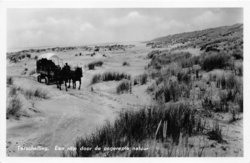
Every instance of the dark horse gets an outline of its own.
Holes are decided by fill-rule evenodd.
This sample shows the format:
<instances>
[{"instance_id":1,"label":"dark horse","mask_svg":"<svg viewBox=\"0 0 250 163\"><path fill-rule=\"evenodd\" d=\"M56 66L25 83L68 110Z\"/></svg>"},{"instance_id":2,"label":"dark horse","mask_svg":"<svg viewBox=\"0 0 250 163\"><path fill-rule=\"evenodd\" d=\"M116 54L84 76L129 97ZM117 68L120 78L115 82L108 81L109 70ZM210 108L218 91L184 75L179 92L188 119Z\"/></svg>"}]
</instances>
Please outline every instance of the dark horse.
<instances>
[{"instance_id":1,"label":"dark horse","mask_svg":"<svg viewBox=\"0 0 250 163\"><path fill-rule=\"evenodd\" d=\"M70 88L70 80L72 80L74 90L76 87L76 83L78 80L79 84L79 88L78 88L80 91L81 83L81 77L83 76L82 73L82 68L80 67L76 67L75 70L72 71L71 69L70 73L69 86Z\"/></svg>"},{"instance_id":2,"label":"dark horse","mask_svg":"<svg viewBox=\"0 0 250 163\"><path fill-rule=\"evenodd\" d=\"M67 82L69 82L71 77L71 72L69 67L68 66L64 66L63 68L58 67L56 71L55 72L55 80L57 85L57 89L58 87L61 91L61 83L62 85L64 81L66 92L67 90Z\"/></svg>"}]
</instances>

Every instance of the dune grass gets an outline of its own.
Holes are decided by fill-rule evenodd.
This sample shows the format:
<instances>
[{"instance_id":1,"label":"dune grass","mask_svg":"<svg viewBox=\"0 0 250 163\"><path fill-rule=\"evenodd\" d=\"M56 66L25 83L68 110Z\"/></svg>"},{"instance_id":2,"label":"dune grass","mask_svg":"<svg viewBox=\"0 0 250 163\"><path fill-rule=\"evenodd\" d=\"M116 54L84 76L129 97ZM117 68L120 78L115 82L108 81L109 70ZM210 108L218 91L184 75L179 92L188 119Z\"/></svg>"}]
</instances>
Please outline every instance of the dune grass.
<instances>
[{"instance_id":1,"label":"dune grass","mask_svg":"<svg viewBox=\"0 0 250 163\"><path fill-rule=\"evenodd\" d=\"M226 141L224 139L223 141L222 129L220 127L218 122L214 122L213 126L207 134L209 139L219 141L217 142L222 143Z\"/></svg>"},{"instance_id":2,"label":"dune grass","mask_svg":"<svg viewBox=\"0 0 250 163\"><path fill-rule=\"evenodd\" d=\"M119 84L116 89L117 94L125 93L128 92L132 92L132 86L131 81L130 81L126 79L122 80Z\"/></svg>"},{"instance_id":3,"label":"dune grass","mask_svg":"<svg viewBox=\"0 0 250 163\"><path fill-rule=\"evenodd\" d=\"M148 74L146 73L139 75L135 77L134 81L134 85L141 84L139 85L143 85L147 83L148 79Z\"/></svg>"},{"instance_id":4,"label":"dune grass","mask_svg":"<svg viewBox=\"0 0 250 163\"><path fill-rule=\"evenodd\" d=\"M96 146L103 147L119 147L128 146L130 147L143 141L147 139L155 139L159 141L163 141L167 137L171 138L175 144L179 144L179 139L180 133L190 136L196 134L203 133L204 125L199 117L194 110L190 109L189 105L180 102L178 103L171 103L167 105L160 107L155 107L145 108L138 111L129 111L121 112L116 120L112 124L108 122L92 134L85 138L80 138L75 142L76 152L71 154L71 156L80 157L92 156L98 153L98 151L91 150L87 151L80 150L81 147L90 147L95 148Z\"/></svg>"},{"instance_id":5,"label":"dune grass","mask_svg":"<svg viewBox=\"0 0 250 163\"><path fill-rule=\"evenodd\" d=\"M7 77L7 86L12 85L13 85L13 78L11 77Z\"/></svg>"},{"instance_id":6,"label":"dune grass","mask_svg":"<svg viewBox=\"0 0 250 163\"><path fill-rule=\"evenodd\" d=\"M125 73L113 72L106 72L102 74L95 74L92 79L91 82L91 84L93 84L103 81L119 81L123 79L127 79L130 80L131 76Z\"/></svg>"},{"instance_id":7,"label":"dune grass","mask_svg":"<svg viewBox=\"0 0 250 163\"><path fill-rule=\"evenodd\" d=\"M89 71L90 70L94 70L96 66L101 67L103 65L103 61L95 61L88 64Z\"/></svg>"},{"instance_id":8,"label":"dune grass","mask_svg":"<svg viewBox=\"0 0 250 163\"><path fill-rule=\"evenodd\" d=\"M126 61L124 61L122 65L125 66L130 66L130 64Z\"/></svg>"},{"instance_id":9,"label":"dune grass","mask_svg":"<svg viewBox=\"0 0 250 163\"><path fill-rule=\"evenodd\" d=\"M20 111L22 107L22 103L18 96L14 95L16 96L11 97L11 98L7 107L6 116L8 120L10 117L19 117Z\"/></svg>"},{"instance_id":10,"label":"dune grass","mask_svg":"<svg viewBox=\"0 0 250 163\"><path fill-rule=\"evenodd\" d=\"M48 93L44 90L37 88L38 89L34 89L22 90L22 91L26 98L31 99L34 97L37 98L47 99L49 98Z\"/></svg>"},{"instance_id":11,"label":"dune grass","mask_svg":"<svg viewBox=\"0 0 250 163\"><path fill-rule=\"evenodd\" d=\"M201 64L202 69L206 71L210 71L217 68L219 69L226 68L228 65L229 67L230 56L224 53L208 53L204 54L202 59Z\"/></svg>"}]
</instances>

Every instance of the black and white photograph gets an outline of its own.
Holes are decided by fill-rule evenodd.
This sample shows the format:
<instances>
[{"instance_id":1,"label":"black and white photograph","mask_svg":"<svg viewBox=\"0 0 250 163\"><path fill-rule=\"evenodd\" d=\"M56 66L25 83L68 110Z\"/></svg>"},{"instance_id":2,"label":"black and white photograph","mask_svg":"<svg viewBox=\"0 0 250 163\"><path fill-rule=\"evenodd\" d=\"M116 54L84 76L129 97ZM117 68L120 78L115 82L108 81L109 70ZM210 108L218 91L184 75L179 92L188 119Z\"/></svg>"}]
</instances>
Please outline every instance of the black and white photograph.
<instances>
[{"instance_id":1,"label":"black and white photograph","mask_svg":"<svg viewBox=\"0 0 250 163\"><path fill-rule=\"evenodd\" d=\"M244 43L243 38L244 24L242 7L190 7L171 8L165 7L97 8L93 7L83 8L6 8L6 15L6 108L2 108L6 113L6 157L165 157L244 157L243 126L244 117L243 98L243 64L244 56L243 47Z\"/></svg>"}]
</instances>

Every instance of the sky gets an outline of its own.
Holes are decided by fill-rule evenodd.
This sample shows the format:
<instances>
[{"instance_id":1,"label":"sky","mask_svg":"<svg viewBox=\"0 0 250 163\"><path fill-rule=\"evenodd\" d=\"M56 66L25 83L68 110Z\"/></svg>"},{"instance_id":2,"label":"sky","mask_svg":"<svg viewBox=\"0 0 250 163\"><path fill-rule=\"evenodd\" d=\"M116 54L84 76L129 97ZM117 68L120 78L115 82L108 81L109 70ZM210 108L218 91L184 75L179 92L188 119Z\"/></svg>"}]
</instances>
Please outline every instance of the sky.
<instances>
[{"instance_id":1,"label":"sky","mask_svg":"<svg viewBox=\"0 0 250 163\"><path fill-rule=\"evenodd\" d=\"M108 8L104 9L100 8L89 8L81 9L77 8L69 9L38 9L13 8L7 10L7 49L48 46L76 46L99 43L137 41L147 41L159 37L177 33L186 32L220 26L228 25L232 25L236 23L243 23L243 8L151 8L147 9L137 8Z\"/></svg>"}]
</instances>

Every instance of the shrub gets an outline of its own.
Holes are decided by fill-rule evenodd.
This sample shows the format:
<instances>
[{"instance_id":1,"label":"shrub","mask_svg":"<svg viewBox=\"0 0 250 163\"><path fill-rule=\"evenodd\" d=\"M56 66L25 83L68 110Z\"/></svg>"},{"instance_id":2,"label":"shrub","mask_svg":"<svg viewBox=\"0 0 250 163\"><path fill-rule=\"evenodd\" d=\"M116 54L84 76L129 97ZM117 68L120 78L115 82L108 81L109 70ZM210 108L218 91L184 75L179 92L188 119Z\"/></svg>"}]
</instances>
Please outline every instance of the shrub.
<instances>
[{"instance_id":1,"label":"shrub","mask_svg":"<svg viewBox=\"0 0 250 163\"><path fill-rule=\"evenodd\" d=\"M37 60L38 58L38 56L35 56L34 59Z\"/></svg>"},{"instance_id":2,"label":"shrub","mask_svg":"<svg viewBox=\"0 0 250 163\"><path fill-rule=\"evenodd\" d=\"M20 112L22 105L21 100L16 96L14 96L9 102L9 106L8 104L6 115L8 119L10 116L16 117L19 117Z\"/></svg>"},{"instance_id":3,"label":"shrub","mask_svg":"<svg viewBox=\"0 0 250 163\"><path fill-rule=\"evenodd\" d=\"M7 85L13 85L13 78L11 77L7 77Z\"/></svg>"},{"instance_id":4,"label":"shrub","mask_svg":"<svg viewBox=\"0 0 250 163\"><path fill-rule=\"evenodd\" d=\"M130 81L128 80L124 80L117 86L116 91L119 95L120 94L126 92L131 92L132 90L132 86Z\"/></svg>"},{"instance_id":5,"label":"shrub","mask_svg":"<svg viewBox=\"0 0 250 163\"><path fill-rule=\"evenodd\" d=\"M27 59L28 58L31 58L31 54L26 54Z\"/></svg>"},{"instance_id":6,"label":"shrub","mask_svg":"<svg viewBox=\"0 0 250 163\"><path fill-rule=\"evenodd\" d=\"M111 72L106 72L100 75L101 74L98 74L94 75L91 81L91 84L94 84L101 81L111 81L116 80L114 81L119 81L123 79L127 79L130 80L131 76L125 73Z\"/></svg>"},{"instance_id":7,"label":"shrub","mask_svg":"<svg viewBox=\"0 0 250 163\"><path fill-rule=\"evenodd\" d=\"M183 70L179 71L177 74L177 78L179 82L183 82L187 84L190 83L191 79L191 75L187 72Z\"/></svg>"},{"instance_id":8,"label":"shrub","mask_svg":"<svg viewBox=\"0 0 250 163\"><path fill-rule=\"evenodd\" d=\"M94 70L95 66L94 64L88 64L89 71L90 70Z\"/></svg>"},{"instance_id":9,"label":"shrub","mask_svg":"<svg viewBox=\"0 0 250 163\"><path fill-rule=\"evenodd\" d=\"M173 62L168 65L163 67L160 72L160 78L161 76L166 78L167 77L173 76L177 76L178 73L182 70L180 66L175 62Z\"/></svg>"},{"instance_id":10,"label":"shrub","mask_svg":"<svg viewBox=\"0 0 250 163\"><path fill-rule=\"evenodd\" d=\"M218 122L215 122L212 129L207 133L209 139L214 140L215 140L220 143L226 142L225 141L224 139L223 141L222 131L220 127Z\"/></svg>"},{"instance_id":11,"label":"shrub","mask_svg":"<svg viewBox=\"0 0 250 163\"><path fill-rule=\"evenodd\" d=\"M34 92L34 96L39 98L48 99L49 97L48 98L47 92L44 91L40 89L36 89Z\"/></svg>"},{"instance_id":12,"label":"shrub","mask_svg":"<svg viewBox=\"0 0 250 163\"><path fill-rule=\"evenodd\" d=\"M100 74L95 74L97 75L94 75L92 79L91 84L94 84L100 82L102 77Z\"/></svg>"},{"instance_id":13,"label":"shrub","mask_svg":"<svg viewBox=\"0 0 250 163\"><path fill-rule=\"evenodd\" d=\"M237 94L236 99L235 99L237 104L239 108L239 112L243 113L243 94L241 93L242 94Z\"/></svg>"},{"instance_id":14,"label":"shrub","mask_svg":"<svg viewBox=\"0 0 250 163\"><path fill-rule=\"evenodd\" d=\"M163 82L163 85L161 85L156 89L155 94L155 98L157 101L165 103L166 102L173 101L177 101L181 98L186 97L184 98L188 98L190 94L190 89L188 85L181 83L169 81L167 82Z\"/></svg>"},{"instance_id":15,"label":"shrub","mask_svg":"<svg viewBox=\"0 0 250 163\"><path fill-rule=\"evenodd\" d=\"M151 66L156 69L160 69L165 65L169 64L173 62L178 62L184 59L190 58L191 56L191 54L187 52L172 53L168 52L169 53L161 53L161 54L156 56L152 58L151 63L150 61L149 66Z\"/></svg>"},{"instance_id":16,"label":"shrub","mask_svg":"<svg viewBox=\"0 0 250 163\"><path fill-rule=\"evenodd\" d=\"M43 91L45 90L38 89L34 89L36 90L22 90L26 98L30 99L34 97L38 98L47 99L49 98L47 92Z\"/></svg>"},{"instance_id":17,"label":"shrub","mask_svg":"<svg viewBox=\"0 0 250 163\"><path fill-rule=\"evenodd\" d=\"M188 68L194 66L192 65L196 65L200 64L200 56L192 56L194 57L186 58L185 58L179 61L179 65L180 64L182 68Z\"/></svg>"},{"instance_id":18,"label":"shrub","mask_svg":"<svg viewBox=\"0 0 250 163\"><path fill-rule=\"evenodd\" d=\"M243 59L243 51L241 50L235 50L233 54L233 56L236 60Z\"/></svg>"},{"instance_id":19,"label":"shrub","mask_svg":"<svg viewBox=\"0 0 250 163\"><path fill-rule=\"evenodd\" d=\"M96 62L92 62L88 64L89 71L90 70L92 70L96 67L94 66L99 66L99 67L103 65L103 61L94 61Z\"/></svg>"},{"instance_id":20,"label":"shrub","mask_svg":"<svg viewBox=\"0 0 250 163\"><path fill-rule=\"evenodd\" d=\"M149 53L147 54L149 55L147 55L149 59L151 59L156 55L158 55L162 52L158 50L154 50Z\"/></svg>"},{"instance_id":21,"label":"shrub","mask_svg":"<svg viewBox=\"0 0 250 163\"><path fill-rule=\"evenodd\" d=\"M9 96L13 96L17 95L18 88L14 86L15 87L11 87L9 92Z\"/></svg>"},{"instance_id":22,"label":"shrub","mask_svg":"<svg viewBox=\"0 0 250 163\"><path fill-rule=\"evenodd\" d=\"M145 73L140 75L136 77L135 77L134 81L134 85L141 84L142 85L146 84L148 79L148 75Z\"/></svg>"},{"instance_id":23,"label":"shrub","mask_svg":"<svg viewBox=\"0 0 250 163\"><path fill-rule=\"evenodd\" d=\"M172 139L174 143L179 144L179 137L181 134L189 136L203 132L204 126L202 123L200 118L193 109L190 108L188 104L182 103L172 103L166 106L158 107L152 107L148 109L142 109L138 111L129 111L121 112L118 117L112 125L110 122L108 122L94 133L85 138L81 138L77 140L75 144L76 150L75 154L71 154L71 156L82 157L95 155L99 152L94 150L85 151L79 149L84 146L95 148L96 146L103 147L121 147L126 146L130 147L135 144L137 144L145 140L152 139L156 139L160 141L165 137L168 137ZM117 154L117 151L113 152Z\"/></svg>"},{"instance_id":24,"label":"shrub","mask_svg":"<svg viewBox=\"0 0 250 163\"><path fill-rule=\"evenodd\" d=\"M228 66L229 66L229 64L230 56L227 55L223 53L208 53L207 55L206 53L202 60L202 69L207 70L205 71L210 71L217 68L220 69L224 68Z\"/></svg>"},{"instance_id":25,"label":"shrub","mask_svg":"<svg viewBox=\"0 0 250 163\"><path fill-rule=\"evenodd\" d=\"M229 76L227 77L225 82L227 90L228 89L233 89L238 86L238 82L239 83L235 75L231 73L232 74L227 75Z\"/></svg>"},{"instance_id":26,"label":"shrub","mask_svg":"<svg viewBox=\"0 0 250 163\"><path fill-rule=\"evenodd\" d=\"M125 66L129 66L130 64L128 62L124 61L122 65Z\"/></svg>"},{"instance_id":27,"label":"shrub","mask_svg":"<svg viewBox=\"0 0 250 163\"><path fill-rule=\"evenodd\" d=\"M223 89L223 90L227 90L228 94L228 96L227 100L235 101L234 100L237 93L238 93L242 94L243 90L242 92L242 81L240 81L240 79L236 78L238 77L231 73L227 75L224 75L224 74L220 77L219 77L216 79L217 87Z\"/></svg>"},{"instance_id":28,"label":"shrub","mask_svg":"<svg viewBox=\"0 0 250 163\"><path fill-rule=\"evenodd\" d=\"M131 77L129 77L131 76L125 73L111 72L107 72L102 75L102 80L105 81L111 81L113 80L118 81L124 79L128 79L129 81Z\"/></svg>"}]
</instances>

